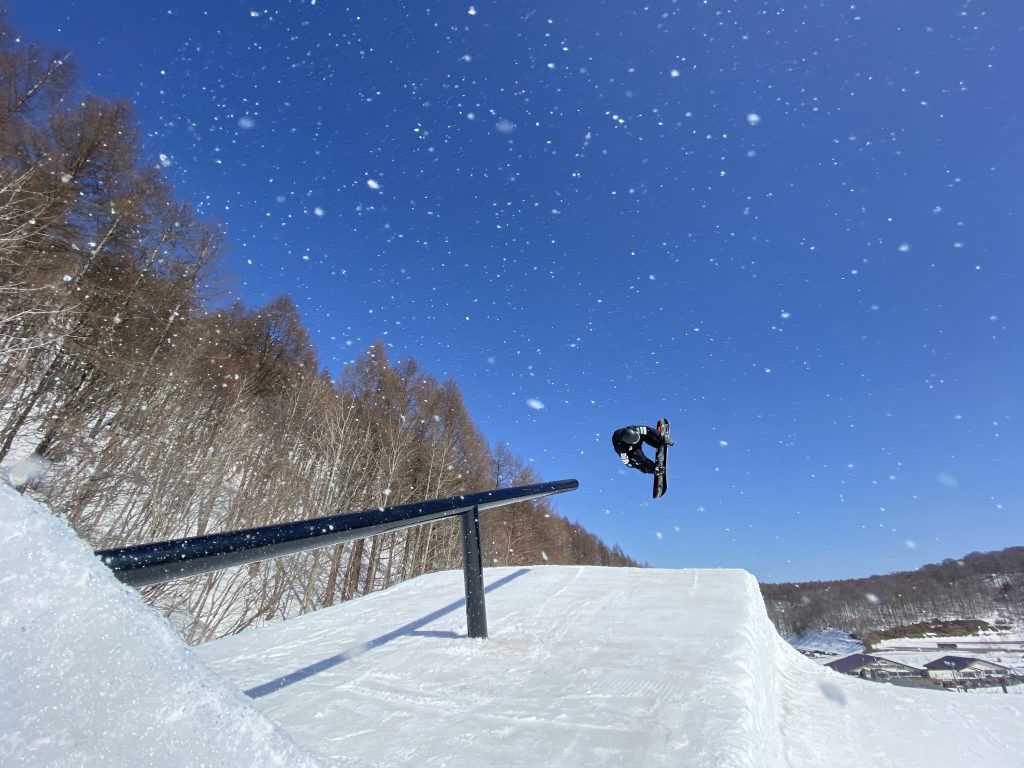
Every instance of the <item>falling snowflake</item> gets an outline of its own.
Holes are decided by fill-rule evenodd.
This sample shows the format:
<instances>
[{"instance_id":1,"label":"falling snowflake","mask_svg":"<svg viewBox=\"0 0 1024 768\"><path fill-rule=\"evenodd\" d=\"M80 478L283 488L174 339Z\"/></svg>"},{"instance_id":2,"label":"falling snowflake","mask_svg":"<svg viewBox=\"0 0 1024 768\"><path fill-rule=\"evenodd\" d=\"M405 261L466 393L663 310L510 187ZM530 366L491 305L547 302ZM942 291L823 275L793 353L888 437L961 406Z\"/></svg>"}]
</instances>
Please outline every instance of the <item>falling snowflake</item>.
<instances>
[{"instance_id":1,"label":"falling snowflake","mask_svg":"<svg viewBox=\"0 0 1024 768\"><path fill-rule=\"evenodd\" d=\"M748 113L746 117L748 124L752 126L756 126L760 124L762 119L758 114L754 113Z\"/></svg>"},{"instance_id":2,"label":"falling snowflake","mask_svg":"<svg viewBox=\"0 0 1024 768\"><path fill-rule=\"evenodd\" d=\"M36 454L30 454L11 467L8 473L8 481L16 488L20 488L37 479L43 475L49 466L49 462Z\"/></svg>"},{"instance_id":3,"label":"falling snowflake","mask_svg":"<svg viewBox=\"0 0 1024 768\"><path fill-rule=\"evenodd\" d=\"M525 402L531 409L536 410L541 410L545 408L545 405L539 400L535 398L530 398Z\"/></svg>"}]
</instances>

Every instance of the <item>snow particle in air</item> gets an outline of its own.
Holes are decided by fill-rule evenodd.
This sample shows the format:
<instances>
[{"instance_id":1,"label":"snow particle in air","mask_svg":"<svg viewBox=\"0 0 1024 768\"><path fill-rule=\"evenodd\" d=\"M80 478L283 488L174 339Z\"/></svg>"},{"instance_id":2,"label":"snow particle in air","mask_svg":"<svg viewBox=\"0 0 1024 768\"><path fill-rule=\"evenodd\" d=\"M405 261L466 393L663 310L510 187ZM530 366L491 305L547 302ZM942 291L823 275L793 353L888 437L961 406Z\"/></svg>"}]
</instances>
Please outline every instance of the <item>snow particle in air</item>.
<instances>
[{"instance_id":1,"label":"snow particle in air","mask_svg":"<svg viewBox=\"0 0 1024 768\"><path fill-rule=\"evenodd\" d=\"M867 602L874 604L879 604L880 600L877 595L869 592L865 594L865 598Z\"/></svg>"},{"instance_id":2,"label":"snow particle in air","mask_svg":"<svg viewBox=\"0 0 1024 768\"><path fill-rule=\"evenodd\" d=\"M475 7L475 6L470 5L467 11L468 15L474 16L478 13L476 8Z\"/></svg>"},{"instance_id":3,"label":"snow particle in air","mask_svg":"<svg viewBox=\"0 0 1024 768\"><path fill-rule=\"evenodd\" d=\"M953 488L958 487L958 482L956 478L947 473L938 473L936 478L937 482L944 487Z\"/></svg>"},{"instance_id":4,"label":"snow particle in air","mask_svg":"<svg viewBox=\"0 0 1024 768\"><path fill-rule=\"evenodd\" d=\"M253 118L245 116L247 117L241 117L238 121L238 126L243 129L251 129L255 127L255 121Z\"/></svg>"},{"instance_id":5,"label":"snow particle in air","mask_svg":"<svg viewBox=\"0 0 1024 768\"><path fill-rule=\"evenodd\" d=\"M313 210L314 216L321 217L325 215L325 211L321 206L316 206Z\"/></svg>"},{"instance_id":6,"label":"snow particle in air","mask_svg":"<svg viewBox=\"0 0 1024 768\"><path fill-rule=\"evenodd\" d=\"M511 121L507 119L501 119L496 123L495 128L499 133L510 134L515 130L515 124Z\"/></svg>"},{"instance_id":7,"label":"snow particle in air","mask_svg":"<svg viewBox=\"0 0 1024 768\"><path fill-rule=\"evenodd\" d=\"M727 440L722 439L718 441L719 446L724 447L728 447L729 444Z\"/></svg>"},{"instance_id":8,"label":"snow particle in air","mask_svg":"<svg viewBox=\"0 0 1024 768\"><path fill-rule=\"evenodd\" d=\"M670 77L674 78L678 78L681 74L680 70L674 68L670 70Z\"/></svg>"},{"instance_id":9,"label":"snow particle in air","mask_svg":"<svg viewBox=\"0 0 1024 768\"><path fill-rule=\"evenodd\" d=\"M910 251L911 247L909 243L903 242L898 247L898 251L902 253L906 253Z\"/></svg>"},{"instance_id":10,"label":"snow particle in air","mask_svg":"<svg viewBox=\"0 0 1024 768\"><path fill-rule=\"evenodd\" d=\"M380 183L376 180L371 178L367 179L366 183L369 188L373 190L380 190Z\"/></svg>"},{"instance_id":11,"label":"snow particle in air","mask_svg":"<svg viewBox=\"0 0 1024 768\"><path fill-rule=\"evenodd\" d=\"M45 459L35 454L29 454L11 467L8 473L8 479L11 485L16 488L21 488L42 476L48 468L49 464Z\"/></svg>"},{"instance_id":12,"label":"snow particle in air","mask_svg":"<svg viewBox=\"0 0 1024 768\"><path fill-rule=\"evenodd\" d=\"M915 549L917 546L917 542L911 539L907 539L903 542L908 549Z\"/></svg>"},{"instance_id":13,"label":"snow particle in air","mask_svg":"<svg viewBox=\"0 0 1024 768\"><path fill-rule=\"evenodd\" d=\"M545 405L539 399L533 398L529 398L526 402L528 407L534 410L541 410L545 408Z\"/></svg>"},{"instance_id":14,"label":"snow particle in air","mask_svg":"<svg viewBox=\"0 0 1024 768\"><path fill-rule=\"evenodd\" d=\"M161 167L166 168L171 166L172 162L169 156L161 152L158 156L159 162Z\"/></svg>"},{"instance_id":15,"label":"snow particle in air","mask_svg":"<svg viewBox=\"0 0 1024 768\"><path fill-rule=\"evenodd\" d=\"M758 114L754 113L748 113L746 117L748 124L752 126L756 126L760 124L762 119Z\"/></svg>"}]
</instances>

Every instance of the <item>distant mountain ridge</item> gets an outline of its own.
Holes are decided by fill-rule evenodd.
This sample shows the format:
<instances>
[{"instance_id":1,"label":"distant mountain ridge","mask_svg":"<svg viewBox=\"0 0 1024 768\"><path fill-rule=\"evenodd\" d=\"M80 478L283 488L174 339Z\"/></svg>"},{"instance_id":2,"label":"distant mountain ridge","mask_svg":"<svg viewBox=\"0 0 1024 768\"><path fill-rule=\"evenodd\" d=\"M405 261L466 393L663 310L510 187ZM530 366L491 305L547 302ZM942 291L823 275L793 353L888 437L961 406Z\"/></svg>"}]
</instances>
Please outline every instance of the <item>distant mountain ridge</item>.
<instances>
[{"instance_id":1,"label":"distant mountain ridge","mask_svg":"<svg viewBox=\"0 0 1024 768\"><path fill-rule=\"evenodd\" d=\"M861 638L899 628L932 621L944 622L980 620L995 626L1024 623L1024 545L985 553L973 552L959 559L946 559L942 563L925 565L916 570L847 580L759 585L769 616L782 636L794 635L809 631L839 628Z\"/></svg>"}]
</instances>

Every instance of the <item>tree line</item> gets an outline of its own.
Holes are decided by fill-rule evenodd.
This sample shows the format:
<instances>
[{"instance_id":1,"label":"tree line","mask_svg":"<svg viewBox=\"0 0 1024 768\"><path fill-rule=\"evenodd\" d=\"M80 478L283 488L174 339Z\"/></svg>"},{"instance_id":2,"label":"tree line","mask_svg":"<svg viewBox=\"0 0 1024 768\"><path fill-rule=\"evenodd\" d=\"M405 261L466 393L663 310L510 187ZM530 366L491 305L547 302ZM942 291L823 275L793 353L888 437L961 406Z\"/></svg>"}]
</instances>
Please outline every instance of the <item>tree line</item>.
<instances>
[{"instance_id":1,"label":"tree line","mask_svg":"<svg viewBox=\"0 0 1024 768\"><path fill-rule=\"evenodd\" d=\"M1024 547L1012 547L994 552L969 554L960 559L950 559L911 571L847 580L781 584L762 584L761 589L770 618L783 636L807 631L839 628L863 638L896 628L905 628L925 622L942 622L975 619L987 621L993 619L1011 623L1024 623Z\"/></svg>"},{"instance_id":2,"label":"tree line","mask_svg":"<svg viewBox=\"0 0 1024 768\"><path fill-rule=\"evenodd\" d=\"M539 481L531 469L504 444L491 448L472 422L455 381L438 381L411 360L391 361L383 344L376 343L333 380L320 366L292 299L282 296L261 307L217 306L227 236L177 197L155 163L144 163L130 103L80 93L70 56L19 41L0 16L0 462L30 453L48 464L44 480L30 488L96 549L275 523ZM456 521L443 522L151 587L142 594L170 618L190 642L199 642L343 601L408 578L462 563ZM485 562L494 566L536 563L638 565L538 500L493 510L484 515Z\"/></svg>"}]
</instances>

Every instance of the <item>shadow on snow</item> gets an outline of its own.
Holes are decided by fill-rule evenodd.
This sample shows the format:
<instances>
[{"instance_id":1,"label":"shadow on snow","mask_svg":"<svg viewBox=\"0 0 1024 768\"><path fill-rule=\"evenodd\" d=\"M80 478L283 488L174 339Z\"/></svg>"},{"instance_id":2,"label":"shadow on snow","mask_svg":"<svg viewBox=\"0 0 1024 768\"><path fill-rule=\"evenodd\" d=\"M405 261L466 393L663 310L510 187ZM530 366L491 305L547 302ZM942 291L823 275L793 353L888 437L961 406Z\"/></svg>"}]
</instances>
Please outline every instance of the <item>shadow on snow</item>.
<instances>
[{"instance_id":1,"label":"shadow on snow","mask_svg":"<svg viewBox=\"0 0 1024 768\"><path fill-rule=\"evenodd\" d=\"M466 635L450 631L417 631L422 627L444 616L465 606L466 600L462 598L443 607L425 616L378 637L336 655L326 658L243 692L251 698L259 698L301 681L403 636L419 636L449 638L465 637ZM485 587L485 592L490 592L528 573L530 569L522 568L496 581Z\"/></svg>"}]
</instances>

